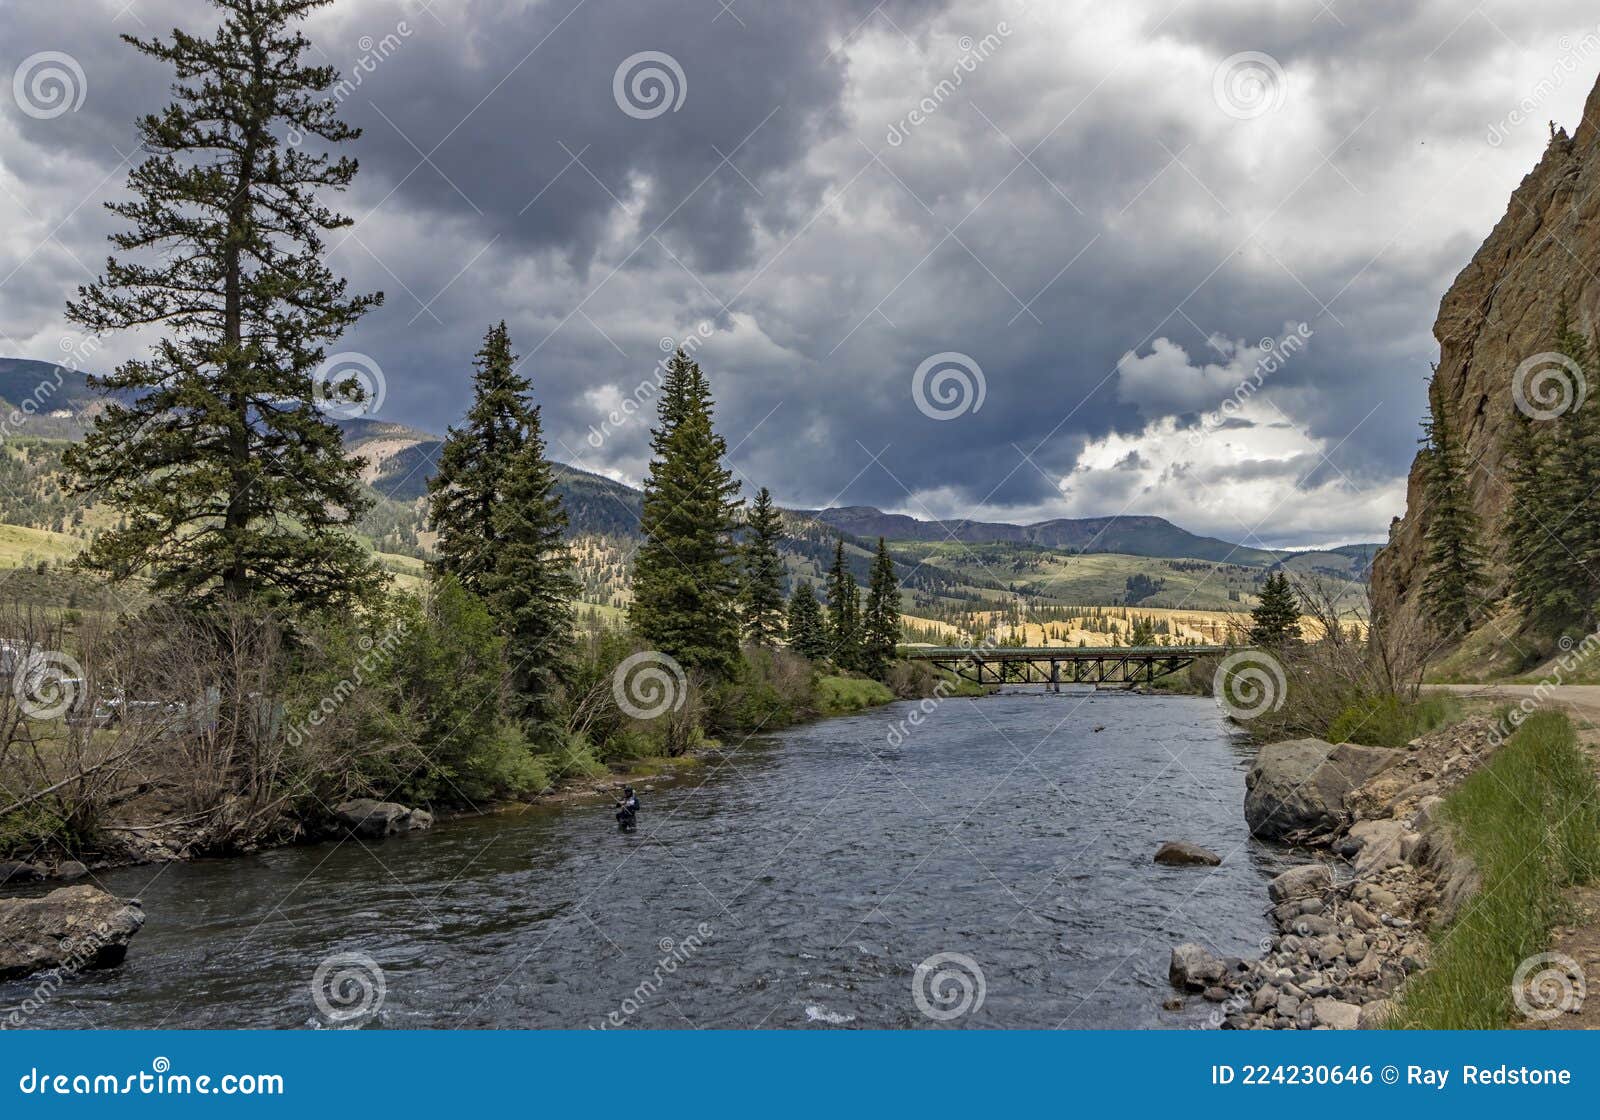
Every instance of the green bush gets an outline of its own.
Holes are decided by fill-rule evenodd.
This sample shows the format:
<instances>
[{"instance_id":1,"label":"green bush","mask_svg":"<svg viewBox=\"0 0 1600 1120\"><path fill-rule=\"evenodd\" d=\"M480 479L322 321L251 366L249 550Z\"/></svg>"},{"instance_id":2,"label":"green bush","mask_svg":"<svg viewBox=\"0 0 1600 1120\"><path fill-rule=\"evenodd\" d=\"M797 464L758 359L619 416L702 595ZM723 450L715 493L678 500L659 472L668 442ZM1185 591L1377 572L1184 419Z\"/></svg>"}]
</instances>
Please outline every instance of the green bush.
<instances>
[{"instance_id":1,"label":"green bush","mask_svg":"<svg viewBox=\"0 0 1600 1120\"><path fill-rule=\"evenodd\" d=\"M1411 701L1392 695L1362 696L1346 705L1330 723L1324 738L1331 743L1352 742L1369 746L1402 748L1414 739L1452 721L1458 713L1459 704L1449 696L1427 695Z\"/></svg>"},{"instance_id":2,"label":"green bush","mask_svg":"<svg viewBox=\"0 0 1600 1120\"><path fill-rule=\"evenodd\" d=\"M1406 987L1395 1025L1421 1029L1492 1029L1504 1026L1513 1013L1512 979L1521 961L1549 949L1551 928L1568 917L1564 889L1593 880L1600 871L1600 794L1592 765L1565 714L1542 711L1531 716L1500 751L1447 798L1444 811L1461 847L1477 864L1483 885L1453 924L1436 936L1432 966Z\"/></svg>"},{"instance_id":3,"label":"green bush","mask_svg":"<svg viewBox=\"0 0 1600 1120\"><path fill-rule=\"evenodd\" d=\"M855 677L827 676L819 679L819 693L822 712L831 715L852 713L892 702L896 698L888 687L878 681Z\"/></svg>"}]
</instances>

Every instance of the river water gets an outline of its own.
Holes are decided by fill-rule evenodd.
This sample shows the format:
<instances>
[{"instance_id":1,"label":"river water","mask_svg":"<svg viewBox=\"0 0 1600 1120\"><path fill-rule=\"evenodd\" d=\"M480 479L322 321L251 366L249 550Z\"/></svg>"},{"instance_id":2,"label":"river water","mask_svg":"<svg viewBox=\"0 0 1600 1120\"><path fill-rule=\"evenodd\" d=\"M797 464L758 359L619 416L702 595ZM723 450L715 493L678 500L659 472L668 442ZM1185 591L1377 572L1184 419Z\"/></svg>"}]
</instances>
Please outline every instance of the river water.
<instances>
[{"instance_id":1,"label":"river water","mask_svg":"<svg viewBox=\"0 0 1600 1120\"><path fill-rule=\"evenodd\" d=\"M73 977L26 1020L34 1027L668 1028L1193 1027L1216 1009L1196 998L1180 1011L1163 1011L1169 947L1193 939L1221 954L1251 955L1268 931L1263 884L1279 856L1250 840L1240 811L1250 751L1234 741L1210 700L1100 693L1017 693L974 700L948 698L919 728L903 723L916 705L900 704L744 742L646 793L639 832L619 834L605 805L571 804L455 821L380 843L327 843L229 860L126 869L96 876L109 891L142 899L149 919L120 968ZM1190 839L1226 856L1218 869L1159 868L1150 857L1163 839ZM35 992L38 979L0 984L0 1008L14 1007Z\"/></svg>"}]
</instances>

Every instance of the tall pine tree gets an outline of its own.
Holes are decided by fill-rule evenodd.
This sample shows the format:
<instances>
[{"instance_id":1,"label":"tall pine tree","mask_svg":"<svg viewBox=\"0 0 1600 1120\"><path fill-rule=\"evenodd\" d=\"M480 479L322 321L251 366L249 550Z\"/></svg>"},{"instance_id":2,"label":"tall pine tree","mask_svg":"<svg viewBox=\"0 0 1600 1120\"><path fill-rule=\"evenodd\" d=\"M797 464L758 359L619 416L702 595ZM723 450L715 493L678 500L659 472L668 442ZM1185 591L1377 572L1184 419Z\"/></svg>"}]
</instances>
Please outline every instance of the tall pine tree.
<instances>
[{"instance_id":1,"label":"tall pine tree","mask_svg":"<svg viewBox=\"0 0 1600 1120\"><path fill-rule=\"evenodd\" d=\"M840 666L849 669L859 669L861 662L860 606L858 586L846 562L843 541L837 541L834 563L829 573L827 589L828 614L827 619L831 658Z\"/></svg>"},{"instance_id":2,"label":"tall pine tree","mask_svg":"<svg viewBox=\"0 0 1600 1120\"><path fill-rule=\"evenodd\" d=\"M795 652L811 660L821 660L827 657L830 649L830 641L820 605L816 599L812 585L809 581L801 581L792 592L789 603L787 633L790 648Z\"/></svg>"},{"instance_id":3,"label":"tall pine tree","mask_svg":"<svg viewBox=\"0 0 1600 1120\"><path fill-rule=\"evenodd\" d=\"M784 601L782 591L783 564L778 550L782 537L782 520L767 488L762 486L757 494L748 515L743 553L743 584L740 603L745 640L760 646L771 647L782 637L784 624Z\"/></svg>"},{"instance_id":4,"label":"tall pine tree","mask_svg":"<svg viewBox=\"0 0 1600 1120\"><path fill-rule=\"evenodd\" d=\"M1273 646L1299 641L1302 636L1300 622L1301 604L1285 573L1280 570L1269 574L1263 585L1258 604L1251 612L1250 641L1258 645Z\"/></svg>"},{"instance_id":5,"label":"tall pine tree","mask_svg":"<svg viewBox=\"0 0 1600 1120\"><path fill-rule=\"evenodd\" d=\"M334 68L302 62L308 43L296 24L329 0L212 0L222 18L208 37L175 29L170 40L123 37L138 51L174 67L174 102L137 122L142 150L150 153L129 175L134 200L107 204L129 227L110 237L117 249L137 256L108 258L104 273L67 305L68 319L96 333L154 327L163 332L148 357L127 361L111 375L89 380L108 397L87 438L64 456L75 489L94 492L119 512L122 521L98 535L82 562L117 579L148 569L158 590L196 604L247 598L292 607L341 607L380 587L378 570L347 529L368 507L359 487L359 463L344 453L341 429L320 411L318 376L327 346L382 298L380 293L353 296L325 264L324 233L351 224L319 199L322 192L345 190L358 170L354 160L283 143L290 130L335 145L359 135L336 116ZM328 387L347 401L362 400L365 389L348 376Z\"/></svg>"},{"instance_id":6,"label":"tall pine tree","mask_svg":"<svg viewBox=\"0 0 1600 1120\"><path fill-rule=\"evenodd\" d=\"M555 714L553 700L555 684L566 675L574 639L574 621L571 604L579 592L563 532L567 519L555 487L554 471L546 458L538 406L531 407L520 449L512 460L494 516L495 553L493 570L485 578L488 602L497 624L506 635L511 679L518 705L535 739L549 739Z\"/></svg>"},{"instance_id":7,"label":"tall pine tree","mask_svg":"<svg viewBox=\"0 0 1600 1120\"><path fill-rule=\"evenodd\" d=\"M884 538L880 536L872 570L861 628L862 636L862 669L873 676L883 678L894 658L901 634L901 594L893 562Z\"/></svg>"},{"instance_id":8,"label":"tall pine tree","mask_svg":"<svg viewBox=\"0 0 1600 1120\"><path fill-rule=\"evenodd\" d=\"M1427 572L1422 587L1422 602L1435 628L1446 635L1471 630L1485 591L1485 574L1478 522L1472 507L1448 405L1440 399L1436 374L1429 392L1430 414L1424 425L1424 466L1426 510L1425 561Z\"/></svg>"},{"instance_id":9,"label":"tall pine tree","mask_svg":"<svg viewBox=\"0 0 1600 1120\"><path fill-rule=\"evenodd\" d=\"M499 550L500 534L496 512L513 465L535 421L529 401L530 381L519 374L505 322L490 328L475 358L473 401L460 428L450 426L441 450L438 472L428 480L430 524L438 535L432 567L436 576L453 575L465 590L486 597Z\"/></svg>"},{"instance_id":10,"label":"tall pine tree","mask_svg":"<svg viewBox=\"0 0 1600 1120\"><path fill-rule=\"evenodd\" d=\"M653 457L645 483L640 526L644 541L635 554L630 625L643 640L685 665L724 677L733 675L739 664L739 621L735 605L740 585L733 534L737 524L739 484L722 464L727 445L713 429L710 388L701 370L680 349L669 362L658 407L658 426L652 433Z\"/></svg>"}]
</instances>

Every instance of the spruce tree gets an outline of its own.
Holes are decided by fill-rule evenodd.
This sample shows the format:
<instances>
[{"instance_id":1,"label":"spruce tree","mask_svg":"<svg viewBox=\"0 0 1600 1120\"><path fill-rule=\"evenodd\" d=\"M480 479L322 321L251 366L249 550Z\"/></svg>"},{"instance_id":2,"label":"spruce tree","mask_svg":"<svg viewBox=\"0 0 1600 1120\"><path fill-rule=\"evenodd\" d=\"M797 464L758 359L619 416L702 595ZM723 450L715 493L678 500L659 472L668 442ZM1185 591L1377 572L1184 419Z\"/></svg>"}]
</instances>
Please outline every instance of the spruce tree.
<instances>
[{"instance_id":1,"label":"spruce tree","mask_svg":"<svg viewBox=\"0 0 1600 1120\"><path fill-rule=\"evenodd\" d=\"M1593 618L1600 585L1600 516L1594 492L1600 473L1600 410L1588 399L1561 415L1546 419L1529 418L1517 411L1505 447L1511 496L1504 533L1511 572L1512 597L1533 629L1552 632L1575 625L1587 627ZM1559 307L1555 349L1591 378L1595 370L1595 347L1570 325L1566 302Z\"/></svg>"},{"instance_id":2,"label":"spruce tree","mask_svg":"<svg viewBox=\"0 0 1600 1120\"><path fill-rule=\"evenodd\" d=\"M345 190L358 170L354 160L284 143L290 130L334 145L360 134L337 119L333 68L301 61L309 42L295 25L329 0L212 0L222 19L208 37L175 30L169 40L123 36L135 49L175 68L174 102L137 122L142 150L150 153L128 177L134 200L107 204L129 227L111 236L114 246L139 258L110 256L103 274L67 304L67 318L95 333L152 327L162 332L151 353L89 382L108 397L89 435L63 457L75 490L95 493L119 512L121 522L97 535L81 562L118 580L147 569L157 590L196 604L246 599L295 607L343 607L381 587L378 570L348 529L368 508L359 484L359 462L345 455L341 429L320 409L318 377L328 344L382 299L381 293L352 295L325 264L324 233L351 224L320 201L320 192ZM366 388L347 376L328 387L347 402L363 400Z\"/></svg>"},{"instance_id":3,"label":"spruce tree","mask_svg":"<svg viewBox=\"0 0 1600 1120\"><path fill-rule=\"evenodd\" d=\"M827 593L828 615L828 633L832 659L840 666L849 669L859 669L861 661L860 607L858 586L846 562L843 540L837 542L834 562L829 574Z\"/></svg>"},{"instance_id":4,"label":"spruce tree","mask_svg":"<svg viewBox=\"0 0 1600 1120\"><path fill-rule=\"evenodd\" d=\"M652 433L653 457L645 483L640 526L644 541L635 554L630 624L639 637L686 667L698 668L718 676L732 676L739 664L739 621L735 607L739 584L733 535L737 522L739 484L722 464L727 445L713 430L710 388L701 370L679 350L670 362L658 407L658 426Z\"/></svg>"},{"instance_id":5,"label":"spruce tree","mask_svg":"<svg viewBox=\"0 0 1600 1120\"><path fill-rule=\"evenodd\" d=\"M554 716L553 694L556 683L566 674L574 639L574 621L571 604L580 590L571 569L572 560L562 533L568 521L555 488L555 474L545 455L539 407L530 408L520 449L511 462L494 515L495 567L485 578L490 608L505 638L515 699L535 738L548 738Z\"/></svg>"},{"instance_id":6,"label":"spruce tree","mask_svg":"<svg viewBox=\"0 0 1600 1120\"><path fill-rule=\"evenodd\" d=\"M884 538L880 536L872 569L862 625L862 668L874 677L884 677L894 659L901 635L901 593L893 562Z\"/></svg>"},{"instance_id":7,"label":"spruce tree","mask_svg":"<svg viewBox=\"0 0 1600 1120\"><path fill-rule=\"evenodd\" d=\"M1263 585L1258 604L1251 612L1252 623L1249 636L1252 643L1267 646L1275 646L1300 640L1300 602L1285 573L1279 571L1268 575Z\"/></svg>"},{"instance_id":8,"label":"spruce tree","mask_svg":"<svg viewBox=\"0 0 1600 1120\"><path fill-rule=\"evenodd\" d=\"M800 655L812 660L821 660L829 656L830 642L820 604L816 599L812 585L809 581L802 581L795 588L789 600L787 634L790 648Z\"/></svg>"},{"instance_id":9,"label":"spruce tree","mask_svg":"<svg viewBox=\"0 0 1600 1120\"><path fill-rule=\"evenodd\" d=\"M748 516L743 554L743 586L741 592L741 609L745 639L757 645L771 647L782 636L784 621L784 603L782 591L783 564L778 550L782 535L782 520L767 488L763 486L757 494Z\"/></svg>"},{"instance_id":10,"label":"spruce tree","mask_svg":"<svg viewBox=\"0 0 1600 1120\"><path fill-rule=\"evenodd\" d=\"M450 426L441 449L438 472L428 480L430 524L438 535L432 568L436 576L454 576L465 590L487 597L488 584L497 562L499 534L496 512L511 469L533 424L529 380L519 374L505 322L490 328L475 358L473 401L460 428Z\"/></svg>"},{"instance_id":11,"label":"spruce tree","mask_svg":"<svg viewBox=\"0 0 1600 1120\"><path fill-rule=\"evenodd\" d=\"M1427 517L1425 537L1425 562L1427 571L1422 588L1422 603L1435 628L1446 635L1471 630L1484 593L1485 575L1478 522L1472 508L1448 406L1440 399L1436 375L1429 394L1431 415L1424 425L1424 474Z\"/></svg>"}]
</instances>

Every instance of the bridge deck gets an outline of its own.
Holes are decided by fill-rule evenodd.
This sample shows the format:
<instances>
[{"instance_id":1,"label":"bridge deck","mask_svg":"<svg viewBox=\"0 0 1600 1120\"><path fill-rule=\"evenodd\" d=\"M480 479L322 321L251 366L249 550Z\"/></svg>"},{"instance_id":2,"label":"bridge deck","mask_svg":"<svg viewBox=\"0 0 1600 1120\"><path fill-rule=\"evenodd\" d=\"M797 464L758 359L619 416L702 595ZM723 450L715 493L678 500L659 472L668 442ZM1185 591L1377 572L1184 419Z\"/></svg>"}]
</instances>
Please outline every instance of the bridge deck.
<instances>
[{"instance_id":1,"label":"bridge deck","mask_svg":"<svg viewBox=\"0 0 1600 1120\"><path fill-rule=\"evenodd\" d=\"M1183 669L1202 656L1227 654L1243 647L1195 646L1048 647L902 647L900 654L907 659L929 662L958 676L983 684L1043 684L1057 690L1062 683L1093 684L1099 686L1133 687Z\"/></svg>"}]
</instances>

